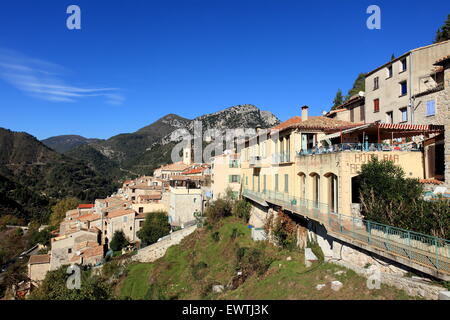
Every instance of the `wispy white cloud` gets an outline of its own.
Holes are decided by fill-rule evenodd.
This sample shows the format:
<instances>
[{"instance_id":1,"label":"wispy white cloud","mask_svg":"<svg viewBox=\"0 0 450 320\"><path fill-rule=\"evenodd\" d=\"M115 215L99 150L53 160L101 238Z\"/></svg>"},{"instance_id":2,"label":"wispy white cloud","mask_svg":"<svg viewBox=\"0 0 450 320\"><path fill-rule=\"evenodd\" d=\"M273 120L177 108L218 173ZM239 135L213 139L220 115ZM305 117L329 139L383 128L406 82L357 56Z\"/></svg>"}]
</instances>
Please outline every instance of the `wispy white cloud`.
<instances>
[{"instance_id":1,"label":"wispy white cloud","mask_svg":"<svg viewBox=\"0 0 450 320\"><path fill-rule=\"evenodd\" d=\"M67 83L63 78L63 74L67 73L66 69L58 65L42 60L31 58L15 51L0 49L0 78L22 91L37 98L55 102L74 102L84 98L95 97L103 97L107 103L114 105L121 105L124 101L124 96L120 93L121 89L111 87L91 88L72 85Z\"/></svg>"}]
</instances>

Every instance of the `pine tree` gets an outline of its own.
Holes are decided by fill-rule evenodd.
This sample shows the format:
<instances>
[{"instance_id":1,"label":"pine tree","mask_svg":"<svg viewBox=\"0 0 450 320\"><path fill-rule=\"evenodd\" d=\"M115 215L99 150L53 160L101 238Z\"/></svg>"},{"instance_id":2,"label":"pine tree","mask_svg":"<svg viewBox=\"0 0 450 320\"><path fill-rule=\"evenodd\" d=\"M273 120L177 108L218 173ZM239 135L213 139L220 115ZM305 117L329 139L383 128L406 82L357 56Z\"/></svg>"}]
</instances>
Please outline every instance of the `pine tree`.
<instances>
[{"instance_id":1,"label":"pine tree","mask_svg":"<svg viewBox=\"0 0 450 320\"><path fill-rule=\"evenodd\" d=\"M344 97L343 96L342 91L343 90L339 89L338 90L335 97L333 101L333 105L332 110L334 110L337 106L341 105L344 101Z\"/></svg>"},{"instance_id":2,"label":"pine tree","mask_svg":"<svg viewBox=\"0 0 450 320\"><path fill-rule=\"evenodd\" d=\"M450 15L449 13L447 19L444 23L437 31L436 34L435 43L444 42L442 41L450 40Z\"/></svg>"},{"instance_id":3,"label":"pine tree","mask_svg":"<svg viewBox=\"0 0 450 320\"><path fill-rule=\"evenodd\" d=\"M365 92L365 73L360 73L357 77L351 89L349 90L347 95L345 101L348 101L353 95L357 94L361 91Z\"/></svg>"}]
</instances>

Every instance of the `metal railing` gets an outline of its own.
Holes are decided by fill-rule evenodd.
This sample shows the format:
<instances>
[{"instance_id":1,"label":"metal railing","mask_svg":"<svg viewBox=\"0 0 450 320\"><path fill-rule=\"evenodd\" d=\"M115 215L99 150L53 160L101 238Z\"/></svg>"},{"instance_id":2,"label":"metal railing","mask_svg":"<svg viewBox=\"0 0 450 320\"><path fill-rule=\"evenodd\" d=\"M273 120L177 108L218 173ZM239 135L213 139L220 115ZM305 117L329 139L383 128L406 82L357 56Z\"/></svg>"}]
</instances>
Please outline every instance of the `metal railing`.
<instances>
[{"instance_id":1,"label":"metal railing","mask_svg":"<svg viewBox=\"0 0 450 320\"><path fill-rule=\"evenodd\" d=\"M282 152L280 153L276 153L272 154L272 163L283 163L290 162L290 152Z\"/></svg>"},{"instance_id":2,"label":"metal railing","mask_svg":"<svg viewBox=\"0 0 450 320\"><path fill-rule=\"evenodd\" d=\"M444 239L374 222L357 217L341 214L331 210L327 204L291 196L285 193L271 191L259 192L244 189L243 194L245 197L256 200L269 202L281 206L285 209L311 218L324 224L329 231L340 234L346 237L376 248L382 251L390 253L412 261L419 264L439 271L450 275L450 240Z\"/></svg>"},{"instance_id":3,"label":"metal railing","mask_svg":"<svg viewBox=\"0 0 450 320\"><path fill-rule=\"evenodd\" d=\"M380 151L421 151L418 147L412 144L391 145L383 143L343 143L341 144L335 144L328 147L320 147L301 151L297 152L297 156L302 156L316 154L324 154L341 152L350 151L371 152Z\"/></svg>"}]
</instances>

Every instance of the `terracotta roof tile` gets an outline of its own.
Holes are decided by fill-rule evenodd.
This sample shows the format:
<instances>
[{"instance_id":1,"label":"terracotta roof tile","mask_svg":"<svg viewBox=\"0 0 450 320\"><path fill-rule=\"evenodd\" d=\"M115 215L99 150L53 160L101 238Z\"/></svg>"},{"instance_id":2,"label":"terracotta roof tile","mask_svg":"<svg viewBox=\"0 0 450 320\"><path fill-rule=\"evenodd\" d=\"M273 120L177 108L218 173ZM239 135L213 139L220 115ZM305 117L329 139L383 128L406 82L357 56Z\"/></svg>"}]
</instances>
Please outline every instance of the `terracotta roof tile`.
<instances>
[{"instance_id":1,"label":"terracotta roof tile","mask_svg":"<svg viewBox=\"0 0 450 320\"><path fill-rule=\"evenodd\" d=\"M82 221L94 221L99 219L102 217L98 214L87 214L82 216L81 216L77 218L77 220Z\"/></svg>"},{"instance_id":2,"label":"terracotta roof tile","mask_svg":"<svg viewBox=\"0 0 450 320\"><path fill-rule=\"evenodd\" d=\"M80 209L87 209L92 208L96 205L92 204L79 204L78 207Z\"/></svg>"},{"instance_id":3,"label":"terracotta roof tile","mask_svg":"<svg viewBox=\"0 0 450 320\"><path fill-rule=\"evenodd\" d=\"M285 128L305 129L308 130L308 129L319 130L333 130L346 129L362 125L362 123L355 123L346 121L338 120L326 117L319 116L312 118L311 116L308 120L293 124Z\"/></svg>"},{"instance_id":4,"label":"terracotta roof tile","mask_svg":"<svg viewBox=\"0 0 450 320\"><path fill-rule=\"evenodd\" d=\"M142 199L143 200L160 200L162 198L162 194L160 193L157 194L143 195L138 196L138 198Z\"/></svg>"},{"instance_id":5,"label":"terracotta roof tile","mask_svg":"<svg viewBox=\"0 0 450 320\"><path fill-rule=\"evenodd\" d=\"M444 183L445 182L434 179L420 179L419 182L423 184L435 184L439 185Z\"/></svg>"},{"instance_id":6,"label":"terracotta roof tile","mask_svg":"<svg viewBox=\"0 0 450 320\"><path fill-rule=\"evenodd\" d=\"M42 254L44 255L34 255L30 256L29 263L30 264L42 264L49 263L50 261L50 255L46 254Z\"/></svg>"},{"instance_id":7,"label":"terracotta roof tile","mask_svg":"<svg viewBox=\"0 0 450 320\"><path fill-rule=\"evenodd\" d=\"M87 258L97 256L103 256L104 253L104 249L102 245L98 245L98 246L90 248L83 252L83 257Z\"/></svg>"},{"instance_id":8,"label":"terracotta roof tile","mask_svg":"<svg viewBox=\"0 0 450 320\"><path fill-rule=\"evenodd\" d=\"M118 209L120 210L116 210L109 212L108 211L107 218L113 218L129 214L135 213L135 210L131 209Z\"/></svg>"},{"instance_id":9,"label":"terracotta roof tile","mask_svg":"<svg viewBox=\"0 0 450 320\"><path fill-rule=\"evenodd\" d=\"M160 167L159 169L161 170L170 171L183 171L189 168L190 166L185 164L182 162L178 162L176 163L168 164Z\"/></svg>"}]
</instances>

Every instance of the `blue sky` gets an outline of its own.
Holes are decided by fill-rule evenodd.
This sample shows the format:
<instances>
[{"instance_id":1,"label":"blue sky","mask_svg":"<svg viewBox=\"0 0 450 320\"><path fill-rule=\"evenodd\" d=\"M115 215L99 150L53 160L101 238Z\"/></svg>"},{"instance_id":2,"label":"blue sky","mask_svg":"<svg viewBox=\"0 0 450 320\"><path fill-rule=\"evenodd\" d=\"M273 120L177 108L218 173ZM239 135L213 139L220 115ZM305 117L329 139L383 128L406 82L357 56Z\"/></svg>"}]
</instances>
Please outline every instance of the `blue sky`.
<instances>
[{"instance_id":1,"label":"blue sky","mask_svg":"<svg viewBox=\"0 0 450 320\"><path fill-rule=\"evenodd\" d=\"M300 106L308 104L312 114L318 115L323 110L328 110L338 88L346 93L359 73L373 69L389 60L393 52L397 56L413 48L430 44L438 27L442 25L450 11L450 1L436 0L420 1L336 0L332 1L248 0L141 0L116 1L110 0L52 0L31 1L2 1L0 8L0 127L29 132L41 139L60 134L78 134L88 137L106 138L124 132L133 132L169 113L191 118L235 105L248 103L272 112L282 120L300 114ZM66 7L76 3L81 9L81 30L67 30L66 25ZM366 9L371 3L381 7L381 30L368 30Z\"/></svg>"}]
</instances>

